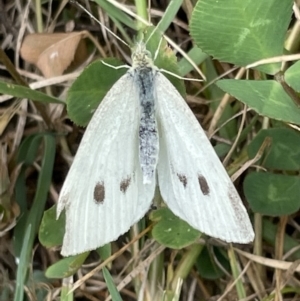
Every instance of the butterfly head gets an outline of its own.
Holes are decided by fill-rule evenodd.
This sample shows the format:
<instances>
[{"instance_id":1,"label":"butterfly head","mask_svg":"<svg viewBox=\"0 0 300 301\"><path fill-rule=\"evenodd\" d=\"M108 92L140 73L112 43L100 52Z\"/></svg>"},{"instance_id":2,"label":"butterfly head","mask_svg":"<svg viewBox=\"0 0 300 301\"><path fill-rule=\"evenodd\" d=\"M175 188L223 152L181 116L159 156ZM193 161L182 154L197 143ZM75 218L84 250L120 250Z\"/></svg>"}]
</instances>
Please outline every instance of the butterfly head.
<instances>
[{"instance_id":1,"label":"butterfly head","mask_svg":"<svg viewBox=\"0 0 300 301\"><path fill-rule=\"evenodd\" d=\"M153 66L153 62L151 54L146 48L145 44L142 42L138 42L134 48L132 54L132 64L133 68L152 68Z\"/></svg>"}]
</instances>

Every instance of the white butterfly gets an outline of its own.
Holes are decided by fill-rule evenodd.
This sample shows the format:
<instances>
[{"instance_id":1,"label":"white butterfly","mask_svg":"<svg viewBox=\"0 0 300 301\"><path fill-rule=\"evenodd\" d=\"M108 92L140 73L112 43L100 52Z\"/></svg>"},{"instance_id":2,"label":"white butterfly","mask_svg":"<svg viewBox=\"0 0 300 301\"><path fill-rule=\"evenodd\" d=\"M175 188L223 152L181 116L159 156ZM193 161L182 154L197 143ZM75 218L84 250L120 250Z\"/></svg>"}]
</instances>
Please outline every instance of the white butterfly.
<instances>
[{"instance_id":1,"label":"white butterfly","mask_svg":"<svg viewBox=\"0 0 300 301\"><path fill-rule=\"evenodd\" d=\"M66 212L66 223L65 234L61 253L66 256L94 249L116 239L144 216L151 204L157 183L164 200L173 213L200 231L228 242L247 243L253 240L254 234L248 215L233 184L200 125L184 100L172 84L153 64L151 57L144 44L139 43L132 56L133 66L113 86L104 98L94 114L86 130L72 165L60 193L57 210L58 217L64 208Z\"/></svg>"}]
</instances>

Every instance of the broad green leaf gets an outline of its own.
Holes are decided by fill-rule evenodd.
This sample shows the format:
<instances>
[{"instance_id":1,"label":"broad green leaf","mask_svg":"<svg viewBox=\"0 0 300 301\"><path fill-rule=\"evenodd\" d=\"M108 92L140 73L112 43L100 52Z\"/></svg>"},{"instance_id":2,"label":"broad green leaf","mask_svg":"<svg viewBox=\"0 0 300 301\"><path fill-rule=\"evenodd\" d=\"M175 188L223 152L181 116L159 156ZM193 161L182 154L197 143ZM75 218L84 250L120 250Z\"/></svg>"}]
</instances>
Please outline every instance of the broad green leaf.
<instances>
[{"instance_id":1,"label":"broad green leaf","mask_svg":"<svg viewBox=\"0 0 300 301\"><path fill-rule=\"evenodd\" d=\"M261 115L276 119L282 121L300 124L300 108L297 107L289 96L284 91L278 82L271 80L258 81L254 80L221 80L217 82L217 86L223 90L246 104L251 108Z\"/></svg>"},{"instance_id":2,"label":"broad green leaf","mask_svg":"<svg viewBox=\"0 0 300 301\"><path fill-rule=\"evenodd\" d=\"M58 279L65 278L71 276L76 273L76 272L82 265L89 254L89 252L85 252L75 256L72 256L64 258L58 261L49 267L46 271L46 276L49 278L60 278Z\"/></svg>"},{"instance_id":3,"label":"broad green leaf","mask_svg":"<svg viewBox=\"0 0 300 301\"><path fill-rule=\"evenodd\" d=\"M256 0L231 0L221 1L199 0L196 5L191 18L190 27L191 35L201 49L208 54L219 60L229 62L241 66L245 66L248 64L264 58L268 58L283 54L283 47L286 34L291 19L293 0L270 0L266 1ZM274 63L267 65L259 66L257 69L269 74L274 74L280 70L280 63Z\"/></svg>"},{"instance_id":4,"label":"broad green leaf","mask_svg":"<svg viewBox=\"0 0 300 301\"><path fill-rule=\"evenodd\" d=\"M300 92L300 80L299 82L300 74L300 61L298 61L287 70L284 75L285 79L285 80L292 88L298 92Z\"/></svg>"},{"instance_id":5,"label":"broad green leaf","mask_svg":"<svg viewBox=\"0 0 300 301\"><path fill-rule=\"evenodd\" d=\"M57 221L56 217L56 204L49 209L45 211L42 220L39 231L39 240L41 244L48 248L56 246L62 244L64 232L65 224L65 212L62 212L62 213Z\"/></svg>"},{"instance_id":6,"label":"broad green leaf","mask_svg":"<svg viewBox=\"0 0 300 301\"><path fill-rule=\"evenodd\" d=\"M69 117L72 121L81 126L86 126L103 98L117 80L126 72L127 68L117 69L117 70L104 64L99 60L89 65L80 75L69 89L67 99L67 108ZM118 66L122 64L121 62L115 59L105 59L104 62L114 66Z\"/></svg>"},{"instance_id":7,"label":"broad green leaf","mask_svg":"<svg viewBox=\"0 0 300 301\"><path fill-rule=\"evenodd\" d=\"M285 254L290 252L289 260L299 260L300 258L299 242L297 238L287 234L284 234L283 245L283 249ZM263 239L269 243L269 245L275 248L276 242L276 238L278 231L278 227L280 227L280 224L278 223L275 224L267 218L263 218ZM289 251L293 250L293 252Z\"/></svg>"},{"instance_id":8,"label":"broad green leaf","mask_svg":"<svg viewBox=\"0 0 300 301\"><path fill-rule=\"evenodd\" d=\"M248 147L248 153L250 158L254 158L266 137L271 137L271 144L262 159L262 163L265 168L280 170L291 170L298 171L300 168L300 133L292 129L286 128L274 128L270 129L261 130L251 142Z\"/></svg>"},{"instance_id":9,"label":"broad green leaf","mask_svg":"<svg viewBox=\"0 0 300 301\"><path fill-rule=\"evenodd\" d=\"M267 172L254 172L247 175L244 182L244 192L251 208L255 212L260 213L265 215L274 216L288 215L294 213L299 210L300 206L299 198L300 192L300 180L299 176L292 176L280 174L275 174Z\"/></svg>"},{"instance_id":10,"label":"broad green leaf","mask_svg":"<svg viewBox=\"0 0 300 301\"><path fill-rule=\"evenodd\" d=\"M218 279L224 276L224 271L220 269L218 265L219 264L221 264L223 268L224 268L229 271L230 270L230 266L228 261L223 255L218 248L214 247L212 247L213 253L211 252L205 247L202 251L197 260L196 265L198 272L201 277L206 279L213 280ZM218 264L217 264L215 260L216 258L218 262Z\"/></svg>"},{"instance_id":11,"label":"broad green leaf","mask_svg":"<svg viewBox=\"0 0 300 301\"><path fill-rule=\"evenodd\" d=\"M101 259L101 260L105 260L111 256L112 252L111 243L107 243L109 244L106 244L101 247L96 249L97 252Z\"/></svg>"},{"instance_id":12,"label":"broad green leaf","mask_svg":"<svg viewBox=\"0 0 300 301\"><path fill-rule=\"evenodd\" d=\"M187 53L187 54L190 59L197 65L199 65L205 61L208 57L208 55L202 51L199 47L195 46ZM187 75L190 72L194 70L194 68L186 58L182 58L177 64L179 72L180 75L183 76Z\"/></svg>"},{"instance_id":13,"label":"broad green leaf","mask_svg":"<svg viewBox=\"0 0 300 301\"><path fill-rule=\"evenodd\" d=\"M219 158L225 157L226 155L230 150L231 146L227 144L223 143L218 143L215 147L214 145L214 149L217 154Z\"/></svg>"},{"instance_id":14,"label":"broad green leaf","mask_svg":"<svg viewBox=\"0 0 300 301\"><path fill-rule=\"evenodd\" d=\"M150 216L150 219L157 222L153 228L152 232L153 238L162 244L170 248L176 249L180 249L189 245L195 242L200 237L201 233L193 228L187 223L176 216L167 208L162 208L152 212Z\"/></svg>"},{"instance_id":15,"label":"broad green leaf","mask_svg":"<svg viewBox=\"0 0 300 301\"><path fill-rule=\"evenodd\" d=\"M45 211L42 220L39 231L39 240L42 245L48 248L54 247L62 244L65 231L65 211L62 212L58 219L56 219L56 210L57 206L55 205L49 209ZM107 259L111 254L111 245L110 243L101 247L96 250L102 260Z\"/></svg>"}]
</instances>

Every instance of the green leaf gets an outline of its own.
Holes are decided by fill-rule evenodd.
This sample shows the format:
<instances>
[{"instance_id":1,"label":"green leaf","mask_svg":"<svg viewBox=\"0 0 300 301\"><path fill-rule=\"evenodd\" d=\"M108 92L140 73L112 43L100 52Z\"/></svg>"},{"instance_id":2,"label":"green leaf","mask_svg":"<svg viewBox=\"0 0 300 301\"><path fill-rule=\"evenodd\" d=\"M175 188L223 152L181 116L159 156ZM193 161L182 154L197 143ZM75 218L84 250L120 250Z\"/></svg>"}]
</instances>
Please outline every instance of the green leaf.
<instances>
[{"instance_id":1,"label":"green leaf","mask_svg":"<svg viewBox=\"0 0 300 301\"><path fill-rule=\"evenodd\" d=\"M292 100L284 91L278 82L271 80L258 81L254 80L221 80L216 83L222 90L228 93L244 103L261 115L276 119L282 121L293 123L300 124L300 109L296 106Z\"/></svg>"},{"instance_id":2,"label":"green leaf","mask_svg":"<svg viewBox=\"0 0 300 301\"><path fill-rule=\"evenodd\" d=\"M32 259L33 245L38 229L40 223L50 187L55 154L55 139L52 134L46 133L35 134L28 138L22 144L19 151L17 162L24 162L22 169L18 177L15 188L16 192L15 194L17 202L20 204L21 212L21 217L14 230L14 246L16 257L20 256L20 261L17 268L17 283L15 295L15 300L23 300L24 291L22 288L26 280L28 268L32 265ZM29 211L24 205L24 201L26 201L26 175L25 175L27 164L32 164L38 151L42 145L43 147L41 166L38 177L36 191Z\"/></svg>"},{"instance_id":3,"label":"green leaf","mask_svg":"<svg viewBox=\"0 0 300 301\"><path fill-rule=\"evenodd\" d=\"M110 257L112 253L111 243L107 243L109 244L106 244L101 247L96 249L97 252L100 257L103 261Z\"/></svg>"},{"instance_id":4,"label":"green leaf","mask_svg":"<svg viewBox=\"0 0 300 301\"><path fill-rule=\"evenodd\" d=\"M271 129L261 130L251 142L248 147L248 153L250 158L254 158L266 137L271 137L271 144L267 151L266 155L262 159L262 165L266 168L280 170L291 170L298 171L300 168L300 151L299 147L300 143L300 135L297 131L287 128L273 128Z\"/></svg>"},{"instance_id":5,"label":"green leaf","mask_svg":"<svg viewBox=\"0 0 300 301\"><path fill-rule=\"evenodd\" d=\"M199 47L195 46L194 47L190 49L187 53L187 56L197 65L199 65L205 61L208 57L208 55L202 51ZM183 58L179 60L178 65L177 63L179 73L181 76L185 76L190 72L194 70L194 68L191 64L186 58Z\"/></svg>"},{"instance_id":6,"label":"green leaf","mask_svg":"<svg viewBox=\"0 0 300 301\"><path fill-rule=\"evenodd\" d=\"M288 215L294 213L299 210L300 206L299 200L300 190L300 178L297 176L293 176L263 172L254 172L246 176L244 183L244 192L247 199L252 210L265 215L274 216Z\"/></svg>"},{"instance_id":7,"label":"green leaf","mask_svg":"<svg viewBox=\"0 0 300 301\"><path fill-rule=\"evenodd\" d=\"M31 233L29 246L32 247L33 242L38 230L41 220L46 202L48 198L49 187L50 187L55 156L55 138L52 134L46 133L42 133L40 134L35 134L28 137L24 140L19 150L18 154L17 163L23 163L21 171L16 182L15 191L16 200L20 207L21 211L20 218L14 230L14 246L15 254L19 255L21 250L24 246L23 239L26 229L30 224L32 229ZM41 148L42 145L44 151L42 159L41 168L39 173L37 186L33 201L30 210L27 209L26 189L26 170L29 164L30 166L36 159L37 153Z\"/></svg>"},{"instance_id":8,"label":"green leaf","mask_svg":"<svg viewBox=\"0 0 300 301\"><path fill-rule=\"evenodd\" d=\"M78 255L74 256L67 257L60 260L49 267L46 271L46 276L49 278L60 278L58 279L69 277L76 273L76 272L82 265L89 254L89 252L85 252Z\"/></svg>"},{"instance_id":9,"label":"green leaf","mask_svg":"<svg viewBox=\"0 0 300 301\"><path fill-rule=\"evenodd\" d=\"M46 247L49 248L60 245L62 245L64 235L65 231L65 210L61 213L58 219L56 219L56 215L57 205L54 205L49 209L45 211L42 220L39 231L39 239L41 244ZM111 254L111 244L109 243L101 247L96 250L102 260L107 259Z\"/></svg>"},{"instance_id":10,"label":"green leaf","mask_svg":"<svg viewBox=\"0 0 300 301\"><path fill-rule=\"evenodd\" d=\"M23 300L24 296L24 286L26 281L26 277L28 270L28 263L31 252L32 246L31 238L32 234L32 228L30 223L27 228L26 226L24 237L23 244L20 255L20 263L19 263L17 271L16 284L15 292L14 301L18 301Z\"/></svg>"},{"instance_id":11,"label":"green leaf","mask_svg":"<svg viewBox=\"0 0 300 301\"><path fill-rule=\"evenodd\" d=\"M70 119L77 124L81 126L86 126L97 108L99 104L106 94L120 77L125 74L126 70L125 68L119 69L115 69L104 64L99 60L89 65L80 75L69 89L67 97L67 108ZM113 59L105 59L104 62L113 66L118 66L122 64L119 60Z\"/></svg>"},{"instance_id":12,"label":"green leaf","mask_svg":"<svg viewBox=\"0 0 300 301\"><path fill-rule=\"evenodd\" d=\"M230 145L223 143L218 143L215 147L214 145L214 149L217 154L219 158L225 157L226 155L229 151L231 147Z\"/></svg>"},{"instance_id":13,"label":"green leaf","mask_svg":"<svg viewBox=\"0 0 300 301\"><path fill-rule=\"evenodd\" d=\"M170 0L166 10L165 11L156 27L156 30L161 34L165 32L171 25L176 17L176 16L182 5L183 1L184 0L172 0L171 2Z\"/></svg>"},{"instance_id":14,"label":"green leaf","mask_svg":"<svg viewBox=\"0 0 300 301\"><path fill-rule=\"evenodd\" d=\"M213 254L205 247L202 251L198 257L196 264L197 269L199 274L201 277L206 279L213 280L218 279L224 276L224 271L220 269L218 265L219 263L224 268L229 271L230 270L230 266L228 261L223 255L218 248L212 247L213 249ZM218 263L217 265L215 259L216 258L218 262Z\"/></svg>"},{"instance_id":15,"label":"green leaf","mask_svg":"<svg viewBox=\"0 0 300 301\"><path fill-rule=\"evenodd\" d=\"M291 19L293 0L270 0L266 1L256 0L231 0L221 1L199 0L196 5L191 18L190 27L191 35L201 49L208 54L219 60L229 62L238 65L243 66L261 59L281 55L283 54L283 47L286 34ZM257 67L257 69L269 74L274 74L280 70L280 63L274 63Z\"/></svg>"},{"instance_id":16,"label":"green leaf","mask_svg":"<svg viewBox=\"0 0 300 301\"><path fill-rule=\"evenodd\" d=\"M290 253L289 260L295 261L300 259L299 241L295 236L295 238L287 234L284 234L283 243L283 247L284 253ZM278 232L278 228L281 226L279 223L273 224L269 219L265 218L263 218L263 239L271 246L275 248L276 242L276 237ZM289 251L293 250L293 252Z\"/></svg>"},{"instance_id":17,"label":"green leaf","mask_svg":"<svg viewBox=\"0 0 300 301\"><path fill-rule=\"evenodd\" d=\"M292 88L298 92L300 92L300 80L299 82L300 74L300 60L293 65L284 73L284 77L287 84L289 84Z\"/></svg>"},{"instance_id":18,"label":"green leaf","mask_svg":"<svg viewBox=\"0 0 300 301\"><path fill-rule=\"evenodd\" d=\"M58 220L56 218L56 205L54 205L54 206L44 212L39 231L39 240L41 244L48 248L56 246L62 244L65 226L65 212L63 211L60 216Z\"/></svg>"},{"instance_id":19,"label":"green leaf","mask_svg":"<svg viewBox=\"0 0 300 301\"><path fill-rule=\"evenodd\" d=\"M106 13L109 17L122 23L130 28L135 29L136 31L136 26L135 21L133 21L131 17L120 9L115 6L115 5L110 3L106 0L94 0Z\"/></svg>"},{"instance_id":20,"label":"green leaf","mask_svg":"<svg viewBox=\"0 0 300 301\"><path fill-rule=\"evenodd\" d=\"M162 244L170 248L176 249L180 249L189 245L195 242L201 235L201 233L193 228L187 223L176 216L167 208L161 208L161 209L154 211L150 214L150 219L153 221L157 221L157 224L153 228L152 232L153 238Z\"/></svg>"},{"instance_id":21,"label":"green leaf","mask_svg":"<svg viewBox=\"0 0 300 301\"><path fill-rule=\"evenodd\" d=\"M103 275L109 291L113 301L122 301L122 299L119 292L118 291L115 285L112 277L107 268L104 267L102 271L103 271Z\"/></svg>"},{"instance_id":22,"label":"green leaf","mask_svg":"<svg viewBox=\"0 0 300 301\"><path fill-rule=\"evenodd\" d=\"M59 103L64 104L64 102L63 102L57 98L48 95L43 93L24 86L14 84L1 81L0 82L0 93L5 94L7 94L16 97L22 98L26 98L31 100L44 102L47 103Z\"/></svg>"}]
</instances>

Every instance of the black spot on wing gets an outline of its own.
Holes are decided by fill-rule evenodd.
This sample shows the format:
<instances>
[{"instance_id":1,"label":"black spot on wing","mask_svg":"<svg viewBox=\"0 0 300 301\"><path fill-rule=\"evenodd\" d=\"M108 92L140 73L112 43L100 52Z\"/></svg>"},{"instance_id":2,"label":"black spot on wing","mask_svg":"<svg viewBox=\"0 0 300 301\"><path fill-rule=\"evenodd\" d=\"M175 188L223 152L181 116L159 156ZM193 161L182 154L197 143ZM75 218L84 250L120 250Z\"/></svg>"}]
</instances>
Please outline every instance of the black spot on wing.
<instances>
[{"instance_id":1,"label":"black spot on wing","mask_svg":"<svg viewBox=\"0 0 300 301\"><path fill-rule=\"evenodd\" d=\"M187 184L187 177L185 175L181 174L178 174L177 172L177 176L180 182L183 184L184 188L186 188Z\"/></svg>"},{"instance_id":2,"label":"black spot on wing","mask_svg":"<svg viewBox=\"0 0 300 301\"><path fill-rule=\"evenodd\" d=\"M131 181L131 177L129 175L127 178L122 180L120 183L120 191L124 193L125 194L127 190L130 185Z\"/></svg>"},{"instance_id":3,"label":"black spot on wing","mask_svg":"<svg viewBox=\"0 0 300 301\"><path fill-rule=\"evenodd\" d=\"M204 195L208 195L210 191L208 184L204 176L200 175L198 175L198 182L201 190Z\"/></svg>"},{"instance_id":4,"label":"black spot on wing","mask_svg":"<svg viewBox=\"0 0 300 301\"><path fill-rule=\"evenodd\" d=\"M102 204L104 202L105 196L105 189L104 182L98 182L95 187L94 190L94 199L96 203Z\"/></svg>"}]
</instances>

